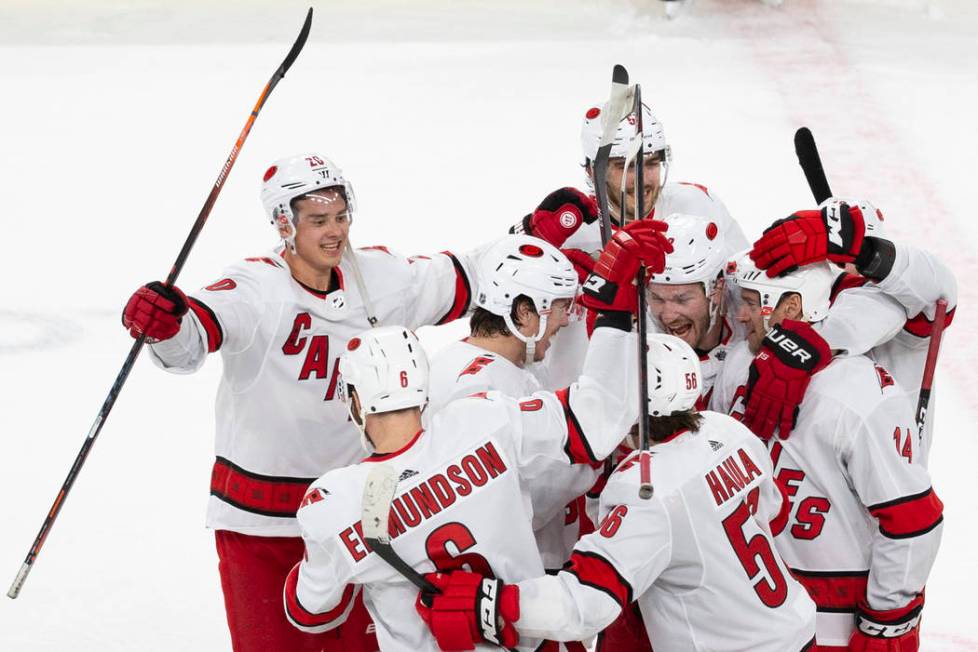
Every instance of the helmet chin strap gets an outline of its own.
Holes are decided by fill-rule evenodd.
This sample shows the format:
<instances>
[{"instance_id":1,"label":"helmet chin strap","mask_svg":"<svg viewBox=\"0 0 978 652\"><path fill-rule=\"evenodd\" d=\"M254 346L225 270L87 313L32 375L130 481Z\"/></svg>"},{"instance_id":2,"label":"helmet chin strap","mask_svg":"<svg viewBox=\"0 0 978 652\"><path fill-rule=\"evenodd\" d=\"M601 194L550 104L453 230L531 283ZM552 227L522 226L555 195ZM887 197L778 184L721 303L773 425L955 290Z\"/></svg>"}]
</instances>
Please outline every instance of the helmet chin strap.
<instances>
[{"instance_id":1,"label":"helmet chin strap","mask_svg":"<svg viewBox=\"0 0 978 652\"><path fill-rule=\"evenodd\" d=\"M365 430L365 417L361 414L362 421L358 419L358 413L355 411L352 396L348 396L346 403L347 410L351 420L357 428L359 432L361 445L367 454L373 454L375 449Z\"/></svg>"},{"instance_id":2,"label":"helmet chin strap","mask_svg":"<svg viewBox=\"0 0 978 652\"><path fill-rule=\"evenodd\" d=\"M511 317L508 314L503 316L506 324L512 334L526 345L524 360L524 366L528 366L536 364L535 358L536 346L537 342L541 339L546 331L549 311L540 311L540 319L537 334L531 337L522 334L512 321Z\"/></svg>"}]
</instances>

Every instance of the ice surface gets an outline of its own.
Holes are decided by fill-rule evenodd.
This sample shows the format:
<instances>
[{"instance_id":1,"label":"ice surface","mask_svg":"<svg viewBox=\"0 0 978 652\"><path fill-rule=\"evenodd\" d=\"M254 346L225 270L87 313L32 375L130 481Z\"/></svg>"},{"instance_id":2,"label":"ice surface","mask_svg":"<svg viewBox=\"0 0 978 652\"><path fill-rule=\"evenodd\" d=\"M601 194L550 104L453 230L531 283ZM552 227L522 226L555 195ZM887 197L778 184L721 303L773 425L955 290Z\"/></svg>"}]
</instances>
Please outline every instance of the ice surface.
<instances>
[{"instance_id":1,"label":"ice surface","mask_svg":"<svg viewBox=\"0 0 978 652\"><path fill-rule=\"evenodd\" d=\"M932 473L947 510L944 544L928 586L924 650L978 650L973 591L978 574L973 465L978 461L975 332L976 225L972 205L978 143L978 7L968 0L788 0L775 10L752 0L697 0L679 20L664 22L657 2L584 0L547 2L320 2L308 46L267 104L180 279L185 288L207 284L232 260L264 251L276 242L257 202L260 175L271 159L312 148L337 159L356 186L361 209L352 233L359 244L387 244L407 254L465 248L501 232L556 186L582 183L577 129L583 109L607 95L611 64L624 63L662 120L676 156L670 178L703 182L721 196L748 233L812 201L791 149L794 128L806 123L817 136L831 184L838 194L863 194L886 211L890 233L942 253L960 278L961 307L944 345ZM0 11L0 190L5 200L0 285L0 489L3 500L0 581L12 580L131 344L117 319L125 299L139 284L165 276L254 101L301 25L304 4L293 2L75 2L8 0ZM212 537L202 526L212 454L213 397L221 367L216 359L194 378L166 375L142 358L137 365L18 601L0 601L0 651L229 649ZM435 348L459 334L459 326L421 334Z\"/></svg>"}]
</instances>

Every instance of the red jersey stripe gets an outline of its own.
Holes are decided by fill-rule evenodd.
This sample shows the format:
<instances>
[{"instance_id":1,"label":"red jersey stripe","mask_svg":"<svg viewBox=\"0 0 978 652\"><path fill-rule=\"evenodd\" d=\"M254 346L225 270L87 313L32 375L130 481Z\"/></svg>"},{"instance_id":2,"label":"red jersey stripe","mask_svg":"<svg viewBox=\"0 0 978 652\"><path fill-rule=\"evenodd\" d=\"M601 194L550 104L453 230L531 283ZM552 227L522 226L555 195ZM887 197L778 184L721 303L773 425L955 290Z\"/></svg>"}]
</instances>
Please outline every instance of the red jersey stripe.
<instances>
[{"instance_id":1,"label":"red jersey stripe","mask_svg":"<svg viewBox=\"0 0 978 652\"><path fill-rule=\"evenodd\" d=\"M207 337L208 352L211 353L218 351L223 343L223 331L215 314L209 307L198 299L194 298L189 298L189 306L205 329Z\"/></svg>"},{"instance_id":2,"label":"red jersey stripe","mask_svg":"<svg viewBox=\"0 0 978 652\"><path fill-rule=\"evenodd\" d=\"M556 391L557 397L563 408L568 432L568 438L565 447L565 452L572 463L587 464L597 468L602 464L594 455L582 431L579 423L571 408L569 399L570 387Z\"/></svg>"},{"instance_id":3,"label":"red jersey stripe","mask_svg":"<svg viewBox=\"0 0 978 652\"><path fill-rule=\"evenodd\" d=\"M567 572L577 577L580 583L602 591L614 599L624 610L633 600L633 589L608 560L593 552L575 551L571 556L567 566L563 572Z\"/></svg>"},{"instance_id":4,"label":"red jersey stripe","mask_svg":"<svg viewBox=\"0 0 978 652\"><path fill-rule=\"evenodd\" d=\"M878 519L880 532L886 537L895 539L912 537L921 535L932 530L942 521L943 504L930 487L924 492L874 505L868 508L871 514Z\"/></svg>"},{"instance_id":5,"label":"red jersey stripe","mask_svg":"<svg viewBox=\"0 0 978 652\"><path fill-rule=\"evenodd\" d=\"M298 572L300 564L296 564L288 574L285 585L285 600L287 614L291 620L302 627L311 628L330 624L342 615L352 601L355 588L353 584L347 584L338 605L334 608L326 612L317 614L305 609L298 600L297 591Z\"/></svg>"},{"instance_id":6,"label":"red jersey stripe","mask_svg":"<svg viewBox=\"0 0 978 652\"><path fill-rule=\"evenodd\" d=\"M858 601L865 598L869 571L807 571L795 569L791 569L792 575L805 587L819 611L828 612L842 612L855 611Z\"/></svg>"},{"instance_id":7,"label":"red jersey stripe","mask_svg":"<svg viewBox=\"0 0 978 652\"><path fill-rule=\"evenodd\" d=\"M448 312L437 322L438 326L455 320L463 316L468 310L471 298L471 291L470 284L463 267L457 258L446 250L443 254L448 256L452 260L456 274L455 297L452 305Z\"/></svg>"}]
</instances>

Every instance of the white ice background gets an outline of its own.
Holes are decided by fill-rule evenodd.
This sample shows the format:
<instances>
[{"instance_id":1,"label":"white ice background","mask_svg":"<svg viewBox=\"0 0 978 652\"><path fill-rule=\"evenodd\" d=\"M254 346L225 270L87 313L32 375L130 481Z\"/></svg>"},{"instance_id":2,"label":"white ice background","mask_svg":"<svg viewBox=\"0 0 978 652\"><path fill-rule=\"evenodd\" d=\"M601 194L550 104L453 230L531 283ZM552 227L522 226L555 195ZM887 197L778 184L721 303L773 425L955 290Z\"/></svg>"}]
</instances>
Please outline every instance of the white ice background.
<instances>
[{"instance_id":1,"label":"white ice background","mask_svg":"<svg viewBox=\"0 0 978 652\"><path fill-rule=\"evenodd\" d=\"M681 18L667 23L656 0L408 2L319 2L309 43L260 116L179 281L188 290L210 283L228 262L265 251L277 241L258 204L259 178L271 159L315 149L339 161L356 188L361 207L351 236L360 245L384 244L408 254L466 248L501 233L556 186L583 185L577 129L585 108L607 96L611 65L624 63L661 119L676 156L670 179L703 182L721 197L749 234L812 201L792 149L793 130L807 124L816 135L834 191L865 196L884 209L891 235L941 254L958 275L961 306L943 347L931 474L947 509L943 545L927 589L923 650L978 650L975 470L978 368L974 342L978 267L974 191L978 169L978 4L970 0L787 0L777 9L752 0L697 0ZM306 5L299 2L5 1L0 4L0 499L0 582L12 581L131 344L118 319L125 300L143 282L164 278L260 91L298 31ZM215 358L195 377L168 376L143 357L137 364L18 600L0 599L0 651L229 650L212 534L202 526L213 452L213 401L221 365ZM422 334L434 349L463 331L458 325Z\"/></svg>"}]
</instances>

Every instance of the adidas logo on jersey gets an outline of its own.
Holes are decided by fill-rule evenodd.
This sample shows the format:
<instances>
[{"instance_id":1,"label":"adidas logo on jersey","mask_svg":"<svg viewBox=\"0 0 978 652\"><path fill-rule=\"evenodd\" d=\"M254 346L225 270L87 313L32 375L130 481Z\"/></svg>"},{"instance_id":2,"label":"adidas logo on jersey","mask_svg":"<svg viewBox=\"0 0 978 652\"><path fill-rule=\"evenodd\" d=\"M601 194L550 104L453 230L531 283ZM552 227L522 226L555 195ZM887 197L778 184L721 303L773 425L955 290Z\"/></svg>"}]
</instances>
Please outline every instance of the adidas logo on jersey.
<instances>
[{"instance_id":1,"label":"adidas logo on jersey","mask_svg":"<svg viewBox=\"0 0 978 652\"><path fill-rule=\"evenodd\" d=\"M407 469L401 473L398 479L398 482L401 482L411 477L418 475L418 472L413 470Z\"/></svg>"},{"instance_id":2,"label":"adidas logo on jersey","mask_svg":"<svg viewBox=\"0 0 978 652\"><path fill-rule=\"evenodd\" d=\"M723 447L723 443L713 440L708 440L712 450L714 452L718 451L719 449Z\"/></svg>"}]
</instances>

